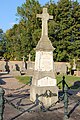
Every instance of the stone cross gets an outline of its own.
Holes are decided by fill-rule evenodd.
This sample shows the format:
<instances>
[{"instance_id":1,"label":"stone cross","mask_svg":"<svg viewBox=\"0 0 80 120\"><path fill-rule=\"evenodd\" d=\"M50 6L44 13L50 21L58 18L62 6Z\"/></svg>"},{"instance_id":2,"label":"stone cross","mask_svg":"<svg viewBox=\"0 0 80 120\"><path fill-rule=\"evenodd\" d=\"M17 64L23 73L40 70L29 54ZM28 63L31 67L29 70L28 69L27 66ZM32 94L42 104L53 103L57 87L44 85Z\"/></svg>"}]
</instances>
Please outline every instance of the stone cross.
<instances>
[{"instance_id":1,"label":"stone cross","mask_svg":"<svg viewBox=\"0 0 80 120\"><path fill-rule=\"evenodd\" d=\"M1 60L4 61L5 60L3 56Z\"/></svg>"},{"instance_id":2,"label":"stone cross","mask_svg":"<svg viewBox=\"0 0 80 120\"><path fill-rule=\"evenodd\" d=\"M23 59L22 62L22 71L25 70L25 56L23 56L22 59Z\"/></svg>"},{"instance_id":3,"label":"stone cross","mask_svg":"<svg viewBox=\"0 0 80 120\"><path fill-rule=\"evenodd\" d=\"M30 57L28 59L28 61L31 61L31 56L33 55L30 54L26 56Z\"/></svg>"},{"instance_id":4,"label":"stone cross","mask_svg":"<svg viewBox=\"0 0 80 120\"><path fill-rule=\"evenodd\" d=\"M25 57L23 55L22 59L23 57L23 63L25 61Z\"/></svg>"},{"instance_id":5,"label":"stone cross","mask_svg":"<svg viewBox=\"0 0 80 120\"><path fill-rule=\"evenodd\" d=\"M53 19L53 16L50 16L47 12L47 8L43 8L43 13L41 14L37 14L37 17L42 18L42 36L44 36L44 35L48 36L48 24L47 23L49 19Z\"/></svg>"},{"instance_id":6,"label":"stone cross","mask_svg":"<svg viewBox=\"0 0 80 120\"><path fill-rule=\"evenodd\" d=\"M76 62L74 58L73 60L73 70L77 69L76 68Z\"/></svg>"}]
</instances>

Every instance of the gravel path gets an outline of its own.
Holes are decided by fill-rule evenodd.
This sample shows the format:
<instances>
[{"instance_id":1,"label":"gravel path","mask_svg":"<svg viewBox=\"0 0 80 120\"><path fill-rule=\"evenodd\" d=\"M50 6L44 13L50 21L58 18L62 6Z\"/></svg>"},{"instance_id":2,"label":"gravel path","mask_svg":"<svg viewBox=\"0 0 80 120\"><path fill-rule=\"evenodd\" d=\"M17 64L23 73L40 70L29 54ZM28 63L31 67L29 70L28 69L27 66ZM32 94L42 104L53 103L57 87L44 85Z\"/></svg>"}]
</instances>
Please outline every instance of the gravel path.
<instances>
[{"instance_id":1,"label":"gravel path","mask_svg":"<svg viewBox=\"0 0 80 120\"><path fill-rule=\"evenodd\" d=\"M37 109L39 108L40 110L40 106L38 106L34 107L34 105L30 100L30 95L29 97L30 91L30 87L31 86L27 85L26 86L22 88L21 87L25 85L21 83L12 76L13 75L5 74L7 75L2 75L0 76L0 80L2 84L3 85L0 85L1 87L6 88L5 93L5 97L8 101L10 103L6 103L5 106L3 118L3 120L64 120L64 107L63 102L58 103L56 106L52 107L50 111L42 112ZM80 97L75 96L69 100L69 110L70 118L67 120L80 120L80 103L75 102L75 100L77 101L79 100L80 102ZM11 105L9 104L13 103L14 105L19 107L20 109L21 107L23 111L21 111L18 109L17 109ZM34 111L32 111L28 112L29 109ZM18 89L16 88L20 88L22 89ZM16 89L17 89L17 90L13 90Z\"/></svg>"},{"instance_id":2,"label":"gravel path","mask_svg":"<svg viewBox=\"0 0 80 120\"><path fill-rule=\"evenodd\" d=\"M29 85L22 84L21 82L18 81L18 80L11 75L10 74L2 75L0 76L0 81L1 81L2 85L0 85L2 87L7 89L5 89L5 95L7 95L7 94L13 94L13 92L15 92L16 91L16 89L19 90L19 88L21 88L20 90L23 90L27 88L27 89L30 89L30 86ZM7 90L8 88L9 90ZM25 86L25 87L24 86ZM22 88L21 87L22 87Z\"/></svg>"}]
</instances>

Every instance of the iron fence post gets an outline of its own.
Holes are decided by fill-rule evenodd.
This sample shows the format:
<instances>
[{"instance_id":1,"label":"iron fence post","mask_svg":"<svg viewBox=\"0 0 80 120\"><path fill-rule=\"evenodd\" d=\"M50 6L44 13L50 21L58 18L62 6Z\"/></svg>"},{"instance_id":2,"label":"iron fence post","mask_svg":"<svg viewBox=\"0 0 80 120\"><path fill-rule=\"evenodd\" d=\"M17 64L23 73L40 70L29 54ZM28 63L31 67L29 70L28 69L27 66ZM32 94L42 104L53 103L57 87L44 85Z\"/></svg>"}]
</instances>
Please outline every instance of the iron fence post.
<instances>
[{"instance_id":1,"label":"iron fence post","mask_svg":"<svg viewBox=\"0 0 80 120\"><path fill-rule=\"evenodd\" d=\"M3 116L4 106L4 91L0 86L0 120L3 120Z\"/></svg>"},{"instance_id":2,"label":"iron fence post","mask_svg":"<svg viewBox=\"0 0 80 120\"><path fill-rule=\"evenodd\" d=\"M62 90L64 94L65 81L65 76L63 76L62 85Z\"/></svg>"},{"instance_id":3,"label":"iron fence post","mask_svg":"<svg viewBox=\"0 0 80 120\"><path fill-rule=\"evenodd\" d=\"M68 88L65 84L64 91L64 120L68 119L68 95L67 90L68 92Z\"/></svg>"}]
</instances>

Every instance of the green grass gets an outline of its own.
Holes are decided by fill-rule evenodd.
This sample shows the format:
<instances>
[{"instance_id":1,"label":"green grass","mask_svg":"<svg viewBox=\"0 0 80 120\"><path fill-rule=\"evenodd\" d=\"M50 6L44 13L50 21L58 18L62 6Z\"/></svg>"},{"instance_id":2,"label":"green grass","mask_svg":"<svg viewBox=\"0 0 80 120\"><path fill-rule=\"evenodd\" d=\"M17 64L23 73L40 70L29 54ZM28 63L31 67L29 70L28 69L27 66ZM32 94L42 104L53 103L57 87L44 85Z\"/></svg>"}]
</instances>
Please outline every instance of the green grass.
<instances>
[{"instance_id":1,"label":"green grass","mask_svg":"<svg viewBox=\"0 0 80 120\"><path fill-rule=\"evenodd\" d=\"M21 82L25 84L28 84L30 81L30 77L28 76L16 76L15 78Z\"/></svg>"},{"instance_id":2,"label":"green grass","mask_svg":"<svg viewBox=\"0 0 80 120\"><path fill-rule=\"evenodd\" d=\"M79 87L80 87L80 84L78 85L79 84L75 85L74 84L75 82L80 81L80 77L68 75L65 75L65 80L68 86L75 89ZM62 75L58 75L56 76L57 82L58 84L63 78L63 76ZM60 83L59 87L61 88L62 86Z\"/></svg>"}]
</instances>

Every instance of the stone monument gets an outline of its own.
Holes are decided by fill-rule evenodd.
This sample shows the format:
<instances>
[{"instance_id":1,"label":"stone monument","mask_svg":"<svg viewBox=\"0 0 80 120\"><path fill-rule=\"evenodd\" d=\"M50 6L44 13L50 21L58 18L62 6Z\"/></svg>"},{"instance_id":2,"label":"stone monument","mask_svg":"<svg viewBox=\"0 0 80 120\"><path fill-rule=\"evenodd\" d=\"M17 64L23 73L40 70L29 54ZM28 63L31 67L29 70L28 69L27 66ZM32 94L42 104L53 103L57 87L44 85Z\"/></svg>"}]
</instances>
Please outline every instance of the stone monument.
<instances>
[{"instance_id":1,"label":"stone monument","mask_svg":"<svg viewBox=\"0 0 80 120\"><path fill-rule=\"evenodd\" d=\"M37 17L41 18L42 22L42 34L40 40L37 45L36 47L36 51L35 64L34 73L32 81L32 83L30 91L30 100L34 102L35 102L37 98L36 99L36 95L41 97L38 97L38 100L43 103L44 106L47 107L54 103L58 100L58 87L56 85L56 81L54 71L53 55L53 52L54 48L51 43L51 42L48 37L48 24L47 24L49 19L53 19L53 16L50 16L47 12L47 8L43 8L43 13L41 14L37 14ZM41 95L43 96L40 96Z\"/></svg>"},{"instance_id":2,"label":"stone monument","mask_svg":"<svg viewBox=\"0 0 80 120\"><path fill-rule=\"evenodd\" d=\"M29 55L27 55L28 57L27 69L30 70L28 69L32 69L31 64L32 66L31 56L32 56L29 52Z\"/></svg>"},{"instance_id":3,"label":"stone monument","mask_svg":"<svg viewBox=\"0 0 80 120\"><path fill-rule=\"evenodd\" d=\"M25 71L26 70L25 65L25 57L23 55L22 60L23 58L22 62L22 66L21 71Z\"/></svg>"},{"instance_id":4,"label":"stone monument","mask_svg":"<svg viewBox=\"0 0 80 120\"><path fill-rule=\"evenodd\" d=\"M27 65L26 75L31 76L33 76L34 68L34 62L31 61L32 54L31 56L30 52L28 56L27 54L28 58Z\"/></svg>"},{"instance_id":5,"label":"stone monument","mask_svg":"<svg viewBox=\"0 0 80 120\"><path fill-rule=\"evenodd\" d=\"M29 56L28 60L30 63L31 59L31 55L32 56L29 52L28 58Z\"/></svg>"}]
</instances>

